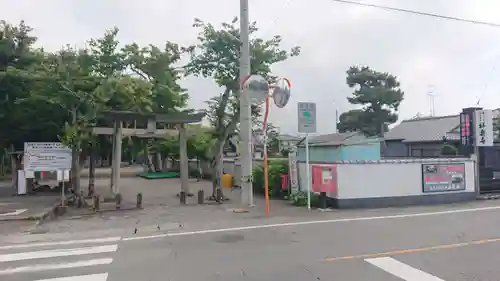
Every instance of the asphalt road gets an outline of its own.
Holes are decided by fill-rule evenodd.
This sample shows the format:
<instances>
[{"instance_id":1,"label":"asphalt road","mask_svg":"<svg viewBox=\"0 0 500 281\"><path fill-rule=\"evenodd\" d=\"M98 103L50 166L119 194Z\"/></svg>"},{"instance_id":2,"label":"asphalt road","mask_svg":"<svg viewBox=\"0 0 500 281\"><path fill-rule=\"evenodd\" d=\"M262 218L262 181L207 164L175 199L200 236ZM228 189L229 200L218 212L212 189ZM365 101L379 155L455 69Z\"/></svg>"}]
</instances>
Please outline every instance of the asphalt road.
<instances>
[{"instance_id":1,"label":"asphalt road","mask_svg":"<svg viewBox=\"0 0 500 281\"><path fill-rule=\"evenodd\" d=\"M141 281L154 280L190 281L199 280L228 281L247 280L272 281L279 280L302 281L312 280L373 281L496 281L500 280L500 208L489 202L493 209L457 211L443 210L434 212L430 215L408 211L403 215L395 215L385 212L383 216L371 216L319 221L313 223L281 224L201 231L178 232L159 236L94 238L84 241L35 242L40 244L23 244L0 246L0 281L25 281L40 280L49 281Z\"/></svg>"}]
</instances>

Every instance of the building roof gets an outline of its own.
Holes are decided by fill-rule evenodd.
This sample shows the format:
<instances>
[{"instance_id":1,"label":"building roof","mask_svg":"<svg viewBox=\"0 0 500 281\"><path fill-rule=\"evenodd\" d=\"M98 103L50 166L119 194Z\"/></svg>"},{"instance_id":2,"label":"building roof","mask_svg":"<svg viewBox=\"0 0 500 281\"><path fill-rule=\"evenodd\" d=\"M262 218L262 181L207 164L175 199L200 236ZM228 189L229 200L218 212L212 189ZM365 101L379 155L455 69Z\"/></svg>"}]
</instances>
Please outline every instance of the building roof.
<instances>
[{"instance_id":1,"label":"building roof","mask_svg":"<svg viewBox=\"0 0 500 281\"><path fill-rule=\"evenodd\" d=\"M418 118L405 120L384 135L385 140L401 140L407 142L442 141L446 134L446 133L451 131L460 124L460 119L459 115L450 115L452 116L430 117Z\"/></svg>"},{"instance_id":2,"label":"building roof","mask_svg":"<svg viewBox=\"0 0 500 281\"><path fill-rule=\"evenodd\" d=\"M363 133L359 132L346 132L344 133L326 134L313 137L310 138L309 143L310 146L331 146L350 145L371 142L380 140L372 138L367 138ZM305 144L301 141L300 146L302 146Z\"/></svg>"},{"instance_id":3,"label":"building roof","mask_svg":"<svg viewBox=\"0 0 500 281\"><path fill-rule=\"evenodd\" d=\"M277 136L278 140L283 141L300 141L302 138L299 136L295 136L287 134L282 134Z\"/></svg>"},{"instance_id":4,"label":"building roof","mask_svg":"<svg viewBox=\"0 0 500 281\"><path fill-rule=\"evenodd\" d=\"M460 124L460 115L448 115L450 116L426 117L404 120L384 135L384 140L400 140L404 142L419 142L442 141L445 136L448 139L456 139L460 136L457 130ZM493 112L494 117L498 116L500 110L496 108Z\"/></svg>"}]
</instances>

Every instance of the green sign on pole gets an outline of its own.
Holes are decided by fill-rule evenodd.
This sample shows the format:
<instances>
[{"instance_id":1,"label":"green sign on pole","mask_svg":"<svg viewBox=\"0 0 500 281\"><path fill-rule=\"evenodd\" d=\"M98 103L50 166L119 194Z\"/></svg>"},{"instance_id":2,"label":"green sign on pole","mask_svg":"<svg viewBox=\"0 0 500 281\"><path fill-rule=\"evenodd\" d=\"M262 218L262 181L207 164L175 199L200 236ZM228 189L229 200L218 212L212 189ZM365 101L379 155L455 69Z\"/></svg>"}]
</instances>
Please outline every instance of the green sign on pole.
<instances>
[{"instance_id":1,"label":"green sign on pole","mask_svg":"<svg viewBox=\"0 0 500 281\"><path fill-rule=\"evenodd\" d=\"M315 103L305 102L299 102L298 105L298 132L301 133L316 133L316 105Z\"/></svg>"}]
</instances>

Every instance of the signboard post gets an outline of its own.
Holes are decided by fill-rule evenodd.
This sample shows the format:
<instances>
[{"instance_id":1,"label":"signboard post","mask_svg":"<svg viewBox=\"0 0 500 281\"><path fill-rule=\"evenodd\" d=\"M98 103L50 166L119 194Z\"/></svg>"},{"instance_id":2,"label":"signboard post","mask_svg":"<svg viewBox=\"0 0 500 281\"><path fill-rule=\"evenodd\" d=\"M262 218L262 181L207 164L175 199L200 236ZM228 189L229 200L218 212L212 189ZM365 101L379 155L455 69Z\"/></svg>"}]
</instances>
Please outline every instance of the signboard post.
<instances>
[{"instance_id":1,"label":"signboard post","mask_svg":"<svg viewBox=\"0 0 500 281\"><path fill-rule=\"evenodd\" d=\"M451 163L449 164L422 164L422 189L423 193L441 192L458 191L466 189L465 178L465 163Z\"/></svg>"},{"instance_id":2,"label":"signboard post","mask_svg":"<svg viewBox=\"0 0 500 281\"><path fill-rule=\"evenodd\" d=\"M292 148L291 148L288 154L289 162L289 174L290 188L291 192L297 191L298 189L298 183L297 162L297 151L295 147L294 147Z\"/></svg>"},{"instance_id":3,"label":"signboard post","mask_svg":"<svg viewBox=\"0 0 500 281\"><path fill-rule=\"evenodd\" d=\"M65 172L71 170L72 160L72 153L71 149L61 143L28 142L24 144L24 170L31 172L53 172L61 173L63 181ZM63 185L61 195L62 206L64 206L64 183Z\"/></svg>"},{"instance_id":4,"label":"signboard post","mask_svg":"<svg viewBox=\"0 0 500 281\"><path fill-rule=\"evenodd\" d=\"M312 183L309 161L309 140L308 135L311 133L316 133L316 127L317 129L316 120L316 104L309 102L298 102L298 133L305 133L305 145L306 167L307 191L308 206L308 210L311 210L311 181Z\"/></svg>"}]
</instances>

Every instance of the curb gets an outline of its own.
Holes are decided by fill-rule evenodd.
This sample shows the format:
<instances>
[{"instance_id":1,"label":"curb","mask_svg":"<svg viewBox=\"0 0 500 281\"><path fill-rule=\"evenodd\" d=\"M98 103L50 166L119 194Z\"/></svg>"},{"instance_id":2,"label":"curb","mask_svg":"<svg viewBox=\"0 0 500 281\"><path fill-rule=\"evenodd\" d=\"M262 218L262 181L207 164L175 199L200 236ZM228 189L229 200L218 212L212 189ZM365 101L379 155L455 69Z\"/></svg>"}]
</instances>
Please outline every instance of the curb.
<instances>
[{"instance_id":1,"label":"curb","mask_svg":"<svg viewBox=\"0 0 500 281\"><path fill-rule=\"evenodd\" d=\"M60 204L60 203L55 204L55 205L43 212L35 215L26 216L22 217L8 217L2 218L1 217L0 222L17 221L41 221L46 220L51 217L57 217L57 209L59 208Z\"/></svg>"},{"instance_id":2,"label":"curb","mask_svg":"<svg viewBox=\"0 0 500 281\"><path fill-rule=\"evenodd\" d=\"M95 211L91 211L80 214L77 214L73 216L65 218L66 219L71 220L75 220L87 217L92 217L90 216L98 215L102 213L108 213L124 211L140 210L144 210L144 208L141 208L139 209L135 207L125 207L127 208L114 209L110 209Z\"/></svg>"},{"instance_id":3,"label":"curb","mask_svg":"<svg viewBox=\"0 0 500 281\"><path fill-rule=\"evenodd\" d=\"M134 178L139 177L137 173L133 173L135 174L122 174L121 173L120 178ZM97 175L96 174L95 179L102 179L111 178L111 174L102 174L101 175ZM81 178L85 178L85 179L89 178L89 175L80 175Z\"/></svg>"}]
</instances>

